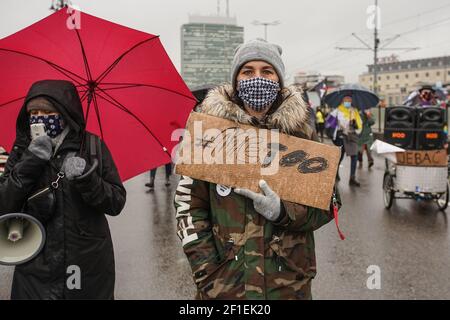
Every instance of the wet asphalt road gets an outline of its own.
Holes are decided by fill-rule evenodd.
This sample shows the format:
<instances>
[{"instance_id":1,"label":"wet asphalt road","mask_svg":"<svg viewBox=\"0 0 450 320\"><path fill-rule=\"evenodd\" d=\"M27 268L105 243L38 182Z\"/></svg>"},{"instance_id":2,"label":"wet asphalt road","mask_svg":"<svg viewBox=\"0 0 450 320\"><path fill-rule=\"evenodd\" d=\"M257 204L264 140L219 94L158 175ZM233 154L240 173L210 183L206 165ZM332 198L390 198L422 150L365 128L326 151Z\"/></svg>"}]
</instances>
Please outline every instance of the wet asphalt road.
<instances>
[{"instance_id":1,"label":"wet asphalt road","mask_svg":"<svg viewBox=\"0 0 450 320\"><path fill-rule=\"evenodd\" d=\"M450 241L447 214L438 211L434 203L417 202L410 200L398 200L390 211L384 210L381 187L384 168L384 161L378 158L372 170L358 169L358 178L362 184L362 188L348 188L349 159L345 158L341 173L340 192L344 204L340 218L341 229L348 239L340 241L333 221L315 233L318 274L313 283L313 299L450 299ZM128 194L126 207L121 216L109 219L114 242L116 261L116 299L192 299L195 292L188 264L175 231L175 217L172 200L178 178L173 175L171 187L164 186L164 171L162 167L158 172L155 191L149 194L143 184L148 181L148 175L139 176L126 183ZM12 274L11 268L0 267L0 299L8 299ZM367 268L372 265L379 266L381 273L381 289L369 290L366 285L368 277Z\"/></svg>"}]
</instances>

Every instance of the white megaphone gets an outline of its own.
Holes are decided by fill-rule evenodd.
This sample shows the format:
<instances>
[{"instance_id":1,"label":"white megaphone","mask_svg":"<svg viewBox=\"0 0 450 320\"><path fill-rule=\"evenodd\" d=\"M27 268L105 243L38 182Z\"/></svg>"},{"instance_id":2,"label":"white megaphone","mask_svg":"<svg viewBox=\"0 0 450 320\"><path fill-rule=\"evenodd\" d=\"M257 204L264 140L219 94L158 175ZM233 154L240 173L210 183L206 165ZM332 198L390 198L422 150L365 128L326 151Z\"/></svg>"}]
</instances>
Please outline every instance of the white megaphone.
<instances>
[{"instance_id":1,"label":"white megaphone","mask_svg":"<svg viewBox=\"0 0 450 320\"><path fill-rule=\"evenodd\" d=\"M35 218L29 215L22 213L13 213L0 216L0 265L17 265L22 264L36 257L42 249L45 243L46 234L43 225Z\"/></svg>"}]
</instances>

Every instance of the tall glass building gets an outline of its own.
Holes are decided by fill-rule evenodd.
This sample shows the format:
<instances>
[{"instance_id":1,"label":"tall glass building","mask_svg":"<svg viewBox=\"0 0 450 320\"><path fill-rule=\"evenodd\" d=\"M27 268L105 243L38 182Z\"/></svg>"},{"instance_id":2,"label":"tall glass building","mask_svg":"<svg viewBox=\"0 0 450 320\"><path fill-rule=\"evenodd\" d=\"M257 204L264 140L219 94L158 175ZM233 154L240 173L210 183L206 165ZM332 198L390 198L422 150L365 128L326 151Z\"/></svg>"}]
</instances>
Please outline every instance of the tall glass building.
<instances>
[{"instance_id":1,"label":"tall glass building","mask_svg":"<svg viewBox=\"0 0 450 320\"><path fill-rule=\"evenodd\" d=\"M226 82L230 82L230 70L235 48L244 42L244 28L237 26L236 18L217 16L189 16L189 23L181 26L181 73L184 80L191 90L195 88L207 85L217 85Z\"/></svg>"}]
</instances>

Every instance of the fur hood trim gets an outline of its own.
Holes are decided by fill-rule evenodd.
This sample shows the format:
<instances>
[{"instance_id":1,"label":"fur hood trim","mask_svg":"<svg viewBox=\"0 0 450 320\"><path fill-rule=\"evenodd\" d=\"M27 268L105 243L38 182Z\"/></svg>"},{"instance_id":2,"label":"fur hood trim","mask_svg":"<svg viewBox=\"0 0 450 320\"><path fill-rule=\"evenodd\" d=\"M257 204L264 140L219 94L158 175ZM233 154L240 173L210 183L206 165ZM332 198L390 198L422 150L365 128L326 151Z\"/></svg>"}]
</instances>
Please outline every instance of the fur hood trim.
<instances>
[{"instance_id":1,"label":"fur hood trim","mask_svg":"<svg viewBox=\"0 0 450 320\"><path fill-rule=\"evenodd\" d=\"M312 135L312 129L309 124L309 116L307 104L302 97L302 91L294 86L290 86L282 90L283 103L276 110L266 118L265 125L270 129L275 128L279 129L284 133L292 135L302 134L308 137ZM244 109L232 101L233 90L231 85L227 84L210 90L200 107L198 112L230 120L244 124L254 125L254 121L253 117L246 113Z\"/></svg>"}]
</instances>

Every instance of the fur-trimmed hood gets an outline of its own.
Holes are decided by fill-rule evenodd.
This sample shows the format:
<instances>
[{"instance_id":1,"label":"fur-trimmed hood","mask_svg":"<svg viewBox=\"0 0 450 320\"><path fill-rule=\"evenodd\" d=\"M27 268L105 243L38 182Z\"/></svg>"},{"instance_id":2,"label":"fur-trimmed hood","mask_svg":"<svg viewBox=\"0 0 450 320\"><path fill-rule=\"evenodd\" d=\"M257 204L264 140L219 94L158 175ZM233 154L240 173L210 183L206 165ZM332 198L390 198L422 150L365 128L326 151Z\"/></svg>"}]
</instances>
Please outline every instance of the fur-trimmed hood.
<instances>
[{"instance_id":1,"label":"fur-trimmed hood","mask_svg":"<svg viewBox=\"0 0 450 320\"><path fill-rule=\"evenodd\" d=\"M282 90L282 96L283 100L280 106L274 112L267 116L264 125L271 129L275 128L279 129L284 133L291 135L302 136L305 138L311 139L313 131L309 124L309 116L307 104L302 97L301 89L294 86L290 86ZM244 124L254 125L255 118L246 113L244 109L231 100L234 93L231 85L227 84L210 90L210 91L198 109L198 112L230 120Z\"/></svg>"}]
</instances>

